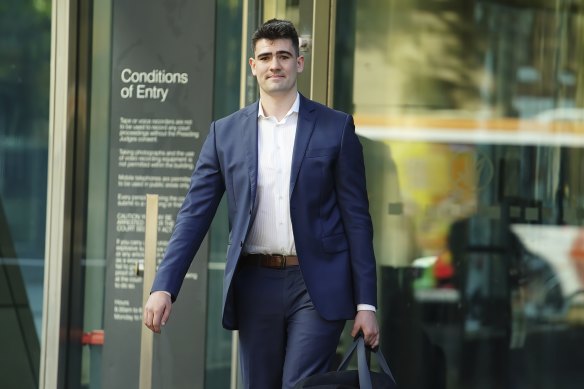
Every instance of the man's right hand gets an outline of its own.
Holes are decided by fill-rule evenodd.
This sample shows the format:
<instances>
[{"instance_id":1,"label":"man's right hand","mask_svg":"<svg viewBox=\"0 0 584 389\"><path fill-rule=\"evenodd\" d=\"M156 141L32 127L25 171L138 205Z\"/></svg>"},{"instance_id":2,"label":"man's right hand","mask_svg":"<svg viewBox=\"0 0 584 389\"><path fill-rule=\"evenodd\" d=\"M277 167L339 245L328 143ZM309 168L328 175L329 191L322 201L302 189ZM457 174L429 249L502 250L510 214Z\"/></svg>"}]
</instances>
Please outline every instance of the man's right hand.
<instances>
[{"instance_id":1,"label":"man's right hand","mask_svg":"<svg viewBox=\"0 0 584 389\"><path fill-rule=\"evenodd\" d=\"M151 293L145 305L143 317L144 319L144 324L151 330L156 333L161 333L161 326L165 325L170 315L172 304L170 295L162 291L157 291L152 293Z\"/></svg>"}]
</instances>

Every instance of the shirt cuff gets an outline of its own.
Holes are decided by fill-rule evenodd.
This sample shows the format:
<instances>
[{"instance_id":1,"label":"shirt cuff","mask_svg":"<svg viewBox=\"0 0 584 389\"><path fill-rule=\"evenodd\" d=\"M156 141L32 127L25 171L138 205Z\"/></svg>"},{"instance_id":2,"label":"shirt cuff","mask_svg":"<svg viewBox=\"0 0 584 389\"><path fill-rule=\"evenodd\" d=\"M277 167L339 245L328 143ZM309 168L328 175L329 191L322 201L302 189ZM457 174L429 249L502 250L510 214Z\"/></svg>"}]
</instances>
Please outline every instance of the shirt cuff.
<instances>
[{"instance_id":1,"label":"shirt cuff","mask_svg":"<svg viewBox=\"0 0 584 389\"><path fill-rule=\"evenodd\" d=\"M166 294L170 297L172 298L172 294L170 292L166 291L159 290L161 291L155 291L158 292L162 292Z\"/></svg>"},{"instance_id":2,"label":"shirt cuff","mask_svg":"<svg viewBox=\"0 0 584 389\"><path fill-rule=\"evenodd\" d=\"M363 311L363 310L367 311L371 311L376 312L376 307L372 305L366 304L358 304L357 307L357 311Z\"/></svg>"}]
</instances>

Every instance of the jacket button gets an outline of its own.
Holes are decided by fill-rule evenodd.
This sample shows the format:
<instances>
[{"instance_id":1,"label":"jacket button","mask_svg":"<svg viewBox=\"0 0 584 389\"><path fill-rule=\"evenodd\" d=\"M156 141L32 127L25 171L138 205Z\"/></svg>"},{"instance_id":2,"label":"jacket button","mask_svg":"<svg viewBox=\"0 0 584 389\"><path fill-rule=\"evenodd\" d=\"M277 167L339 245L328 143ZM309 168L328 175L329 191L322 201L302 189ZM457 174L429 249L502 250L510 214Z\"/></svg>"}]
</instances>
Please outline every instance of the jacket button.
<instances>
[{"instance_id":1,"label":"jacket button","mask_svg":"<svg viewBox=\"0 0 584 389\"><path fill-rule=\"evenodd\" d=\"M240 247L243 247L244 245L243 241L240 242Z\"/></svg>"}]
</instances>

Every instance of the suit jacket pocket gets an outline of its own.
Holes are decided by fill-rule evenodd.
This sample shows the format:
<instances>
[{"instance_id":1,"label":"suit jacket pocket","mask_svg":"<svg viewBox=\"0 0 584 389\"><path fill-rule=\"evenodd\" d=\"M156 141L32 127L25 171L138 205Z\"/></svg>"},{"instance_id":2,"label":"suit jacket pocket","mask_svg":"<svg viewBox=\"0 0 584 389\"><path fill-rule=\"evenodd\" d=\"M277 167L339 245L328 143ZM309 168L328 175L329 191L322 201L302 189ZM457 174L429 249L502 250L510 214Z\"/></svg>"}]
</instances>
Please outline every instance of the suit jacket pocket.
<instances>
[{"instance_id":1,"label":"suit jacket pocket","mask_svg":"<svg viewBox=\"0 0 584 389\"><path fill-rule=\"evenodd\" d=\"M328 147L324 148L318 148L308 149L306 153L306 158L313 158L320 157L335 156L337 153L337 147Z\"/></svg>"},{"instance_id":2,"label":"suit jacket pocket","mask_svg":"<svg viewBox=\"0 0 584 389\"><path fill-rule=\"evenodd\" d=\"M324 237L323 236L322 241L323 247L325 252L332 253L340 252L348 249L348 242L346 237L344 233L333 235Z\"/></svg>"}]
</instances>

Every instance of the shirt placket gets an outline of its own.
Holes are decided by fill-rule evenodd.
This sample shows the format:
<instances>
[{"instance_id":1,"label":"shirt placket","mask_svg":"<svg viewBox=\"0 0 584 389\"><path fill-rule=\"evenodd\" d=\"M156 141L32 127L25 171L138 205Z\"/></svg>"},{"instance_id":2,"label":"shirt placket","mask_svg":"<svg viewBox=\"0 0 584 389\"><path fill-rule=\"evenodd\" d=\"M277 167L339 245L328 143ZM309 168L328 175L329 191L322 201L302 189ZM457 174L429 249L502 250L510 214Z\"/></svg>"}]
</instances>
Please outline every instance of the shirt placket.
<instances>
[{"instance_id":1,"label":"shirt placket","mask_svg":"<svg viewBox=\"0 0 584 389\"><path fill-rule=\"evenodd\" d=\"M285 171L284 167L285 155L284 144L283 123L280 122L275 124L275 131L276 171L276 199L277 219L276 223L277 231L278 251L281 253L287 253L286 224L284 206L285 202L284 189L284 176Z\"/></svg>"}]
</instances>

